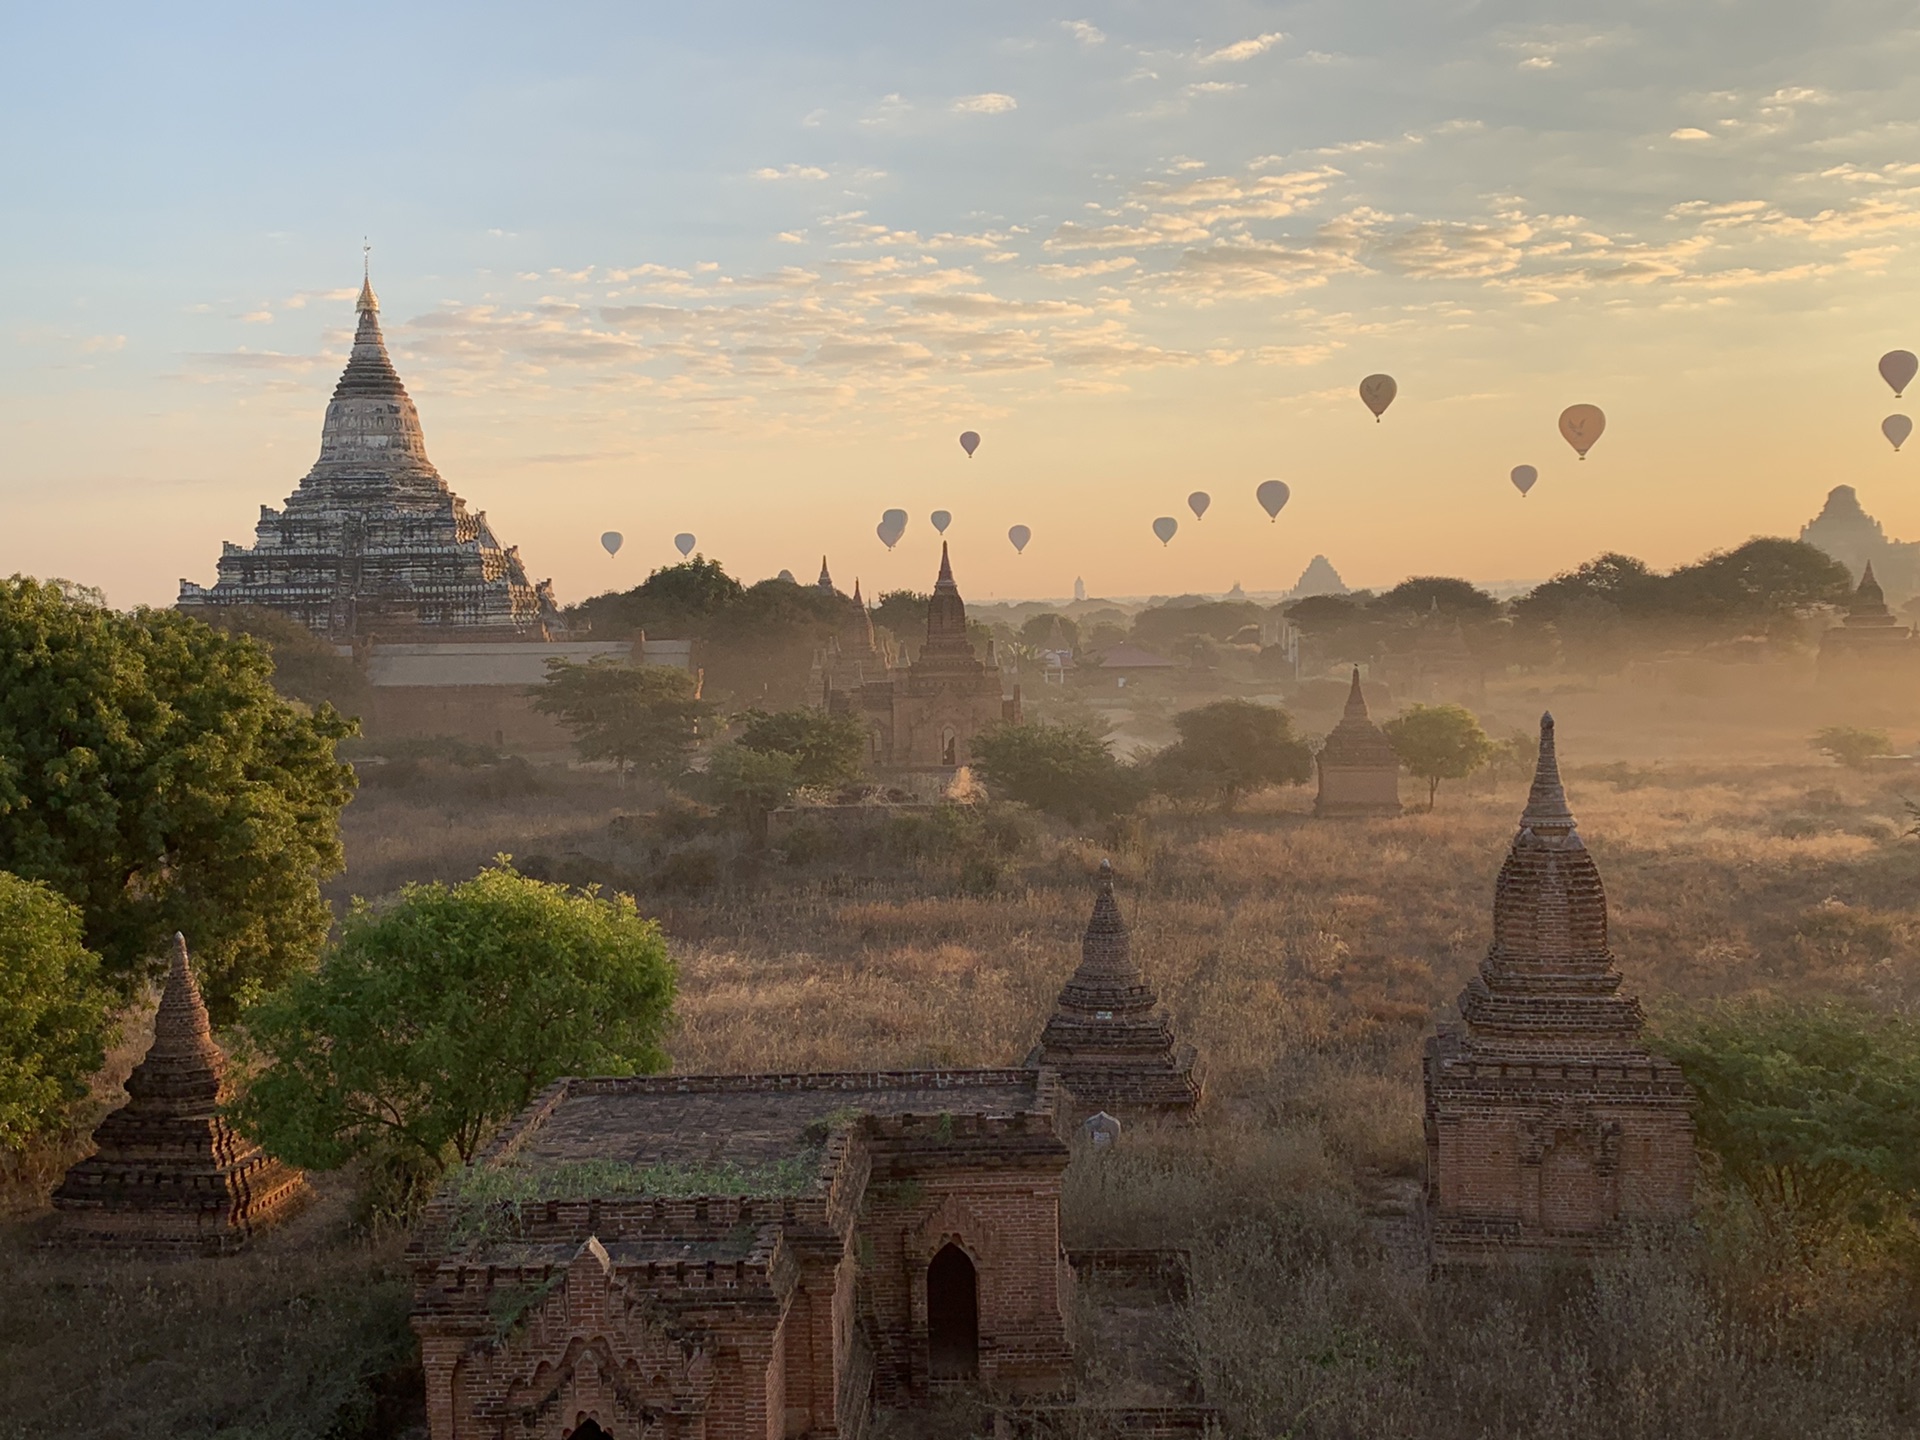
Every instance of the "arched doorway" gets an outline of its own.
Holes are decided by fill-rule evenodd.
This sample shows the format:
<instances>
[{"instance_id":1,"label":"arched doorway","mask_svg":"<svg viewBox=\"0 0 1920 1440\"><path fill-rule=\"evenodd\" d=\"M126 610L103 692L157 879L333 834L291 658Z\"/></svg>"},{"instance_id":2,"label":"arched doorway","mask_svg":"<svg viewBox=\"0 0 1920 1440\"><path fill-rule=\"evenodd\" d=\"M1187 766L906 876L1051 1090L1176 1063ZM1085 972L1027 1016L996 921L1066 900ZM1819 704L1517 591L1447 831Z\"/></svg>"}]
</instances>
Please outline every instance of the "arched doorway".
<instances>
[{"instance_id":1,"label":"arched doorway","mask_svg":"<svg viewBox=\"0 0 1920 1440\"><path fill-rule=\"evenodd\" d=\"M957 734L953 727L949 726L944 728L942 736L942 764L947 767L955 767L957 763Z\"/></svg>"},{"instance_id":2,"label":"arched doorway","mask_svg":"<svg viewBox=\"0 0 1920 1440\"><path fill-rule=\"evenodd\" d=\"M978 1311L977 1278L973 1262L957 1245L949 1243L936 1254L927 1269L928 1327L930 1373L934 1379L963 1380L978 1376Z\"/></svg>"},{"instance_id":3,"label":"arched doorway","mask_svg":"<svg viewBox=\"0 0 1920 1440\"><path fill-rule=\"evenodd\" d=\"M610 1433L606 1431L594 1420L586 1419L576 1428L568 1433L567 1440L612 1440Z\"/></svg>"}]
</instances>

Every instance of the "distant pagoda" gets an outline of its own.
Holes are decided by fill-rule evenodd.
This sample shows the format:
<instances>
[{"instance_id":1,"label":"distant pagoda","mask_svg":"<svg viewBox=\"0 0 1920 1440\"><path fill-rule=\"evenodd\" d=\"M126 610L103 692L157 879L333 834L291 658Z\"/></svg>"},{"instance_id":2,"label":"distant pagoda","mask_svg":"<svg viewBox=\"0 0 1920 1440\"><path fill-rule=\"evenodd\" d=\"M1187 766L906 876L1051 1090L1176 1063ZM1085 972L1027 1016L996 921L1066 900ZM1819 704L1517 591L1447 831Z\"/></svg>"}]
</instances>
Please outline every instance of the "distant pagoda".
<instances>
[{"instance_id":1,"label":"distant pagoda","mask_svg":"<svg viewBox=\"0 0 1920 1440\"><path fill-rule=\"evenodd\" d=\"M153 1044L125 1083L128 1102L105 1117L95 1131L96 1153L74 1165L52 1196L59 1221L53 1237L63 1244L178 1254L217 1254L239 1248L258 1230L298 1208L308 1196L301 1172L271 1157L232 1129L219 1112L225 1097L225 1060L213 1039L207 1013L182 937L176 935L173 959L157 1013Z\"/></svg>"},{"instance_id":2,"label":"distant pagoda","mask_svg":"<svg viewBox=\"0 0 1920 1440\"><path fill-rule=\"evenodd\" d=\"M1166 1013L1132 957L1130 934L1115 900L1111 862L1102 861L1094 907L1084 935L1081 963L1063 988L1029 1064L1056 1071L1079 1112L1103 1111L1122 1117L1185 1113L1192 1110L1202 1095L1194 1048L1176 1044Z\"/></svg>"},{"instance_id":3,"label":"distant pagoda","mask_svg":"<svg viewBox=\"0 0 1920 1440\"><path fill-rule=\"evenodd\" d=\"M429 461L417 412L387 353L377 317L379 306L368 277L357 300L359 319L352 351L326 412L318 460L280 511L262 505L252 548L225 543L213 587L180 581L180 607L250 606L273 610L298 620L319 635L342 642L376 634L384 639L547 639L564 628L548 582L531 583L515 547L501 547L482 512L470 513Z\"/></svg>"},{"instance_id":4,"label":"distant pagoda","mask_svg":"<svg viewBox=\"0 0 1920 1440\"><path fill-rule=\"evenodd\" d=\"M1841 625L1823 633L1818 654L1819 674L1823 680L1844 679L1859 673L1881 674L1893 669L1912 671L1920 654L1912 629L1900 624L1886 603L1872 562L1868 560Z\"/></svg>"},{"instance_id":5,"label":"distant pagoda","mask_svg":"<svg viewBox=\"0 0 1920 1440\"><path fill-rule=\"evenodd\" d=\"M1403 813L1399 793L1399 759L1382 729L1370 719L1358 666L1354 667L1344 715L1328 736L1316 759L1319 787L1313 814L1320 817L1390 817Z\"/></svg>"}]
</instances>

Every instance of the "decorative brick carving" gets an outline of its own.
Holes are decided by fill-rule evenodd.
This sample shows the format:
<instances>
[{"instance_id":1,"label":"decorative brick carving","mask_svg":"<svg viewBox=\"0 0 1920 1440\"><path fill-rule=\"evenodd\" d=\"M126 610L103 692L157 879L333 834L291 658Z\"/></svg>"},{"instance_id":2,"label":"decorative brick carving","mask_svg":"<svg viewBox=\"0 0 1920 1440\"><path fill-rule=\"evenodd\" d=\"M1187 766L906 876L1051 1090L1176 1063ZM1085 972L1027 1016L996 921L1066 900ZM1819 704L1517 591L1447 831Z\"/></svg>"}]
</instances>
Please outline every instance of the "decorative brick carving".
<instances>
[{"instance_id":1,"label":"decorative brick carving","mask_svg":"<svg viewBox=\"0 0 1920 1440\"><path fill-rule=\"evenodd\" d=\"M1313 814L1319 817L1365 817L1398 816L1401 812L1399 788L1400 761L1382 730L1370 720L1357 665L1353 669L1350 692L1342 719L1329 734L1317 757L1319 787Z\"/></svg>"},{"instance_id":2,"label":"decorative brick carving","mask_svg":"<svg viewBox=\"0 0 1920 1440\"><path fill-rule=\"evenodd\" d=\"M1559 776L1553 719L1543 716L1539 762L1527 806L1496 885L1492 943L1479 972L1459 998L1460 1023L1442 1027L1428 1045L1425 1066L1427 1189L1433 1261L1442 1266L1485 1264L1523 1256L1592 1255L1620 1247L1638 1231L1674 1226L1692 1215L1695 1168L1691 1092L1676 1066L1643 1047L1638 1001L1619 995L1621 979L1608 944L1607 902L1600 876L1577 831Z\"/></svg>"},{"instance_id":3,"label":"decorative brick carving","mask_svg":"<svg viewBox=\"0 0 1920 1440\"><path fill-rule=\"evenodd\" d=\"M225 1061L215 1042L183 937L176 935L172 962L157 1014L153 1044L126 1082L128 1102L105 1117L94 1134L96 1152L71 1168L52 1197L59 1221L52 1235L57 1243L185 1254L217 1254L239 1248L259 1229L283 1218L307 1198L301 1172L280 1162L234 1131L218 1113L225 1094Z\"/></svg>"},{"instance_id":4,"label":"decorative brick carving","mask_svg":"<svg viewBox=\"0 0 1920 1440\"><path fill-rule=\"evenodd\" d=\"M1193 1046L1176 1045L1168 1018L1132 957L1130 934L1115 900L1111 862L1101 862L1095 904L1084 936L1081 962L1059 996L1030 1062L1054 1071L1070 1094L1075 1115L1104 1110L1123 1117L1191 1112L1201 1097L1202 1083Z\"/></svg>"}]
</instances>

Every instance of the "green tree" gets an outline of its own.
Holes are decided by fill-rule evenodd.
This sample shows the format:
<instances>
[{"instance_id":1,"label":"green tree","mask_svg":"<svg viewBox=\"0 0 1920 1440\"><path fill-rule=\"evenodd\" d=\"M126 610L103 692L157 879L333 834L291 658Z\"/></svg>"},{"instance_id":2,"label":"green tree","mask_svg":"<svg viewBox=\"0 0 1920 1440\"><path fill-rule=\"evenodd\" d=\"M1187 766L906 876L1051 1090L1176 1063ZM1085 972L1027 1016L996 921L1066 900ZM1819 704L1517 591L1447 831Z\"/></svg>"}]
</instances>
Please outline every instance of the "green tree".
<instances>
[{"instance_id":1,"label":"green tree","mask_svg":"<svg viewBox=\"0 0 1920 1440\"><path fill-rule=\"evenodd\" d=\"M866 731L854 717L808 708L771 712L748 710L738 743L748 750L790 757L793 777L800 785L825 787L844 784L859 775L867 749Z\"/></svg>"},{"instance_id":2,"label":"green tree","mask_svg":"<svg viewBox=\"0 0 1920 1440\"><path fill-rule=\"evenodd\" d=\"M901 641L917 641L924 638L931 594L908 589L901 589L884 593L871 610L875 625L885 628Z\"/></svg>"},{"instance_id":3,"label":"green tree","mask_svg":"<svg viewBox=\"0 0 1920 1440\"><path fill-rule=\"evenodd\" d=\"M576 747L584 759L613 761L623 782L633 772L664 781L682 774L700 736L700 724L708 708L699 696L694 676L665 666L636 666L609 658L594 659L583 665L557 658L547 661L547 678L532 700L535 710L555 717L576 735Z\"/></svg>"},{"instance_id":4,"label":"green tree","mask_svg":"<svg viewBox=\"0 0 1920 1440\"><path fill-rule=\"evenodd\" d=\"M699 778L699 787L714 803L734 811L749 830L764 838L766 812L788 803L800 782L795 757L782 751L754 749L738 741L715 747L706 770Z\"/></svg>"},{"instance_id":5,"label":"green tree","mask_svg":"<svg viewBox=\"0 0 1920 1440\"><path fill-rule=\"evenodd\" d=\"M1524 781L1531 776L1537 766L1539 757L1539 741L1536 734L1523 730L1515 730L1504 739L1491 744L1486 763L1493 784L1496 788L1504 777L1511 774Z\"/></svg>"},{"instance_id":6,"label":"green tree","mask_svg":"<svg viewBox=\"0 0 1920 1440\"><path fill-rule=\"evenodd\" d=\"M1499 605L1492 595L1479 589L1466 580L1440 576L1415 576L1403 581L1380 595L1375 603L1382 610L1425 614L1437 608L1442 614L1467 621L1490 620L1498 611Z\"/></svg>"},{"instance_id":7,"label":"green tree","mask_svg":"<svg viewBox=\"0 0 1920 1440\"><path fill-rule=\"evenodd\" d=\"M569 619L581 628L602 635L626 636L637 630L679 636L702 633L706 622L736 606L745 592L740 582L729 576L719 562L697 555L678 564L654 570L640 585L626 592L612 592L589 598L571 609Z\"/></svg>"},{"instance_id":8,"label":"green tree","mask_svg":"<svg viewBox=\"0 0 1920 1440\"><path fill-rule=\"evenodd\" d=\"M1441 781L1468 777L1491 757L1494 747L1472 712L1452 704L1431 706L1416 704L1381 727L1407 771L1429 783L1429 811L1433 810Z\"/></svg>"},{"instance_id":9,"label":"green tree","mask_svg":"<svg viewBox=\"0 0 1920 1440\"><path fill-rule=\"evenodd\" d=\"M223 636L198 620L170 611L115 612L73 587L18 577L0 583L0 868L46 884L81 908L86 948L101 956L103 979L124 1001L157 971L176 929L191 937L210 1007L223 1024L250 987L271 985L314 960L332 921L318 884L342 864L337 817L353 791L352 771L334 752L354 727L326 705L309 714L273 692L270 659L250 638Z\"/></svg>"},{"instance_id":10,"label":"green tree","mask_svg":"<svg viewBox=\"0 0 1920 1440\"><path fill-rule=\"evenodd\" d=\"M1848 768L1864 768L1872 758L1894 753L1890 738L1885 731L1840 726L1823 728L1811 738L1810 746Z\"/></svg>"},{"instance_id":11,"label":"green tree","mask_svg":"<svg viewBox=\"0 0 1920 1440\"><path fill-rule=\"evenodd\" d=\"M290 617L273 610L251 606L205 606L194 613L222 634L249 636L266 650L273 662L272 683L278 694L313 705L330 704L344 714L359 714L370 697L368 683L353 660L339 654L336 647Z\"/></svg>"},{"instance_id":12,"label":"green tree","mask_svg":"<svg viewBox=\"0 0 1920 1440\"><path fill-rule=\"evenodd\" d=\"M1312 754L1305 742L1293 733L1291 718L1284 710L1241 699L1227 699L1182 712L1172 718L1181 739L1154 756L1148 772L1155 789L1177 798L1210 800L1229 810L1245 795L1271 785L1305 783L1312 775Z\"/></svg>"},{"instance_id":13,"label":"green tree","mask_svg":"<svg viewBox=\"0 0 1920 1440\"><path fill-rule=\"evenodd\" d=\"M1697 1096L1696 1123L1699 1142L1716 1158L1721 1176L1753 1200L1764 1222L1810 1251L1850 1225L1876 1226L1920 1202L1920 1023L1910 1018L1868 1014L1836 1006L1748 1000L1664 1024L1659 1047L1679 1064Z\"/></svg>"},{"instance_id":14,"label":"green tree","mask_svg":"<svg viewBox=\"0 0 1920 1440\"><path fill-rule=\"evenodd\" d=\"M1044 612L1025 619L1019 630L1020 641L1033 650L1073 650L1077 645L1079 636L1078 627L1072 619L1054 612Z\"/></svg>"},{"instance_id":15,"label":"green tree","mask_svg":"<svg viewBox=\"0 0 1920 1440\"><path fill-rule=\"evenodd\" d=\"M1000 724L975 735L971 748L975 766L991 788L1009 798L1073 822L1091 818L1105 818L1132 810L1145 798L1146 788L1141 772L1116 760L1098 735L1078 725Z\"/></svg>"},{"instance_id":16,"label":"green tree","mask_svg":"<svg viewBox=\"0 0 1920 1440\"><path fill-rule=\"evenodd\" d=\"M543 1087L561 1075L641 1073L665 1068L661 1041L671 1017L675 972L656 922L641 917L630 897L571 890L522 877L503 861L456 886L410 884L391 905L377 909L357 900L321 964L245 1012L241 1047L254 1076L230 1109L243 1131L291 1163L324 1171L362 1155L396 1155L428 1177L451 1159L469 1162L493 1128L525 1107Z\"/></svg>"},{"instance_id":17,"label":"green tree","mask_svg":"<svg viewBox=\"0 0 1920 1440\"><path fill-rule=\"evenodd\" d=\"M1263 607L1252 602L1230 601L1207 601L1199 603L1169 603L1142 611L1132 621L1131 636L1134 643L1150 649L1161 650L1186 636L1203 635L1217 641L1226 641L1245 626L1260 624L1266 613Z\"/></svg>"},{"instance_id":18,"label":"green tree","mask_svg":"<svg viewBox=\"0 0 1920 1440\"><path fill-rule=\"evenodd\" d=\"M69 1103L86 1093L88 1078L102 1066L114 997L98 980L99 960L82 943L83 920L80 910L48 887L0 871L0 1149L16 1149L62 1122Z\"/></svg>"}]
</instances>

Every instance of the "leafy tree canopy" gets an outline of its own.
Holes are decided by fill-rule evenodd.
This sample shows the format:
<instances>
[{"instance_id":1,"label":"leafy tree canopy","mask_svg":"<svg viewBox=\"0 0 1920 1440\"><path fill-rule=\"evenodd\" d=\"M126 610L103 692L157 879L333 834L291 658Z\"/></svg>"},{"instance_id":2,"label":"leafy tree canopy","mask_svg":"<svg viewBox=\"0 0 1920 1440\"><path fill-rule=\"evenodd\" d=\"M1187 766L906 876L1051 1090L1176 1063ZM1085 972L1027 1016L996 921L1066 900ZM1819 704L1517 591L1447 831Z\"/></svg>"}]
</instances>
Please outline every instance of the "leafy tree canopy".
<instances>
[{"instance_id":1,"label":"leafy tree canopy","mask_svg":"<svg viewBox=\"0 0 1920 1440\"><path fill-rule=\"evenodd\" d=\"M568 890L522 877L504 861L457 886L412 885L379 910L357 901L318 969L298 977L244 1014L243 1048L257 1073L232 1108L240 1128L292 1164L329 1170L360 1154L397 1151L430 1170L452 1157L469 1162L489 1133L558 1076L643 1073L665 1068L661 1042L671 1017L675 971L656 923L641 917L630 897Z\"/></svg>"},{"instance_id":2,"label":"leafy tree canopy","mask_svg":"<svg viewBox=\"0 0 1920 1440\"><path fill-rule=\"evenodd\" d=\"M1679 1064L1698 1096L1696 1119L1699 1142L1717 1158L1722 1175L1753 1198L1766 1218L1814 1246L1849 1224L1877 1224L1920 1201L1920 1022L1904 1017L1871 1015L1835 1005L1743 1001L1664 1025L1659 1046Z\"/></svg>"},{"instance_id":3,"label":"leafy tree canopy","mask_svg":"<svg viewBox=\"0 0 1920 1440\"><path fill-rule=\"evenodd\" d=\"M716 804L734 811L752 830L759 831L766 812L788 803L800 783L795 756L780 751L755 749L739 740L714 748L706 770L698 778L699 788Z\"/></svg>"},{"instance_id":4,"label":"leafy tree canopy","mask_svg":"<svg viewBox=\"0 0 1920 1440\"><path fill-rule=\"evenodd\" d=\"M1028 618L1020 627L1019 634L1021 642L1035 650L1072 650L1077 645L1079 636L1078 626L1071 618L1052 612L1044 612Z\"/></svg>"},{"instance_id":5,"label":"leafy tree canopy","mask_svg":"<svg viewBox=\"0 0 1920 1440\"><path fill-rule=\"evenodd\" d=\"M1155 788L1176 798L1207 799L1230 809L1242 796L1270 785L1305 783L1312 774L1312 754L1305 742L1293 733L1291 718L1284 710L1241 699L1228 699L1182 712L1172 718L1181 739L1155 756L1148 769Z\"/></svg>"},{"instance_id":6,"label":"leafy tree canopy","mask_svg":"<svg viewBox=\"0 0 1920 1440\"><path fill-rule=\"evenodd\" d=\"M697 555L678 564L654 570L640 585L626 592L610 592L585 600L572 609L570 618L583 622L593 633L615 636L642 630L681 637L704 634L710 621L740 601L745 587L726 573L720 562Z\"/></svg>"},{"instance_id":7,"label":"leafy tree canopy","mask_svg":"<svg viewBox=\"0 0 1920 1440\"><path fill-rule=\"evenodd\" d=\"M547 663L547 678L532 700L535 710L553 716L576 734L576 747L584 759L613 761L623 780L632 772L663 781L682 773L699 737L699 725L709 708L698 696L695 678L681 670L662 666L636 666L609 658L598 658L581 665L555 657Z\"/></svg>"},{"instance_id":8,"label":"leafy tree canopy","mask_svg":"<svg viewBox=\"0 0 1920 1440\"><path fill-rule=\"evenodd\" d=\"M0 584L0 868L46 884L81 908L86 947L102 957L102 978L123 999L159 968L168 938L177 929L191 937L214 1018L224 1023L248 987L274 984L315 957L332 922L318 883L342 864L337 817L353 791L352 773L334 751L354 727L325 704L309 715L273 692L268 654L250 638L221 635L199 620L166 610L117 613L69 587L16 577Z\"/></svg>"},{"instance_id":9,"label":"leafy tree canopy","mask_svg":"<svg viewBox=\"0 0 1920 1440\"><path fill-rule=\"evenodd\" d=\"M859 721L848 715L833 714L817 709L804 708L774 712L749 710L737 743L749 751L782 755L791 759L793 779L800 785L825 787L845 784L858 776L867 748L866 734Z\"/></svg>"},{"instance_id":10,"label":"leafy tree canopy","mask_svg":"<svg viewBox=\"0 0 1920 1440\"><path fill-rule=\"evenodd\" d=\"M223 634L250 636L266 650L273 662L272 685L281 695L313 705L330 704L345 714L357 714L369 699L369 686L353 660L338 653L336 647L290 617L260 606L203 606L193 613Z\"/></svg>"},{"instance_id":11,"label":"leafy tree canopy","mask_svg":"<svg viewBox=\"0 0 1920 1440\"><path fill-rule=\"evenodd\" d=\"M1002 724L991 727L975 736L971 746L975 766L992 789L1009 798L1073 822L1116 815L1132 810L1145 798L1146 788L1140 772L1117 761L1097 734L1077 725Z\"/></svg>"},{"instance_id":12,"label":"leafy tree canopy","mask_svg":"<svg viewBox=\"0 0 1920 1440\"><path fill-rule=\"evenodd\" d=\"M1721 626L1749 626L1800 613L1816 605L1845 603L1853 587L1846 567L1811 544L1796 540L1758 537L1730 551L1713 553L1662 576L1635 558L1610 552L1540 585L1513 605L1516 618L1533 623L1556 621L1581 602L1603 601L1623 617L1636 620L1658 619L1714 622Z\"/></svg>"},{"instance_id":13,"label":"leafy tree canopy","mask_svg":"<svg viewBox=\"0 0 1920 1440\"><path fill-rule=\"evenodd\" d=\"M924 637L931 598L930 593L901 589L884 593L872 609L873 623L888 630L898 639L916 642Z\"/></svg>"},{"instance_id":14,"label":"leafy tree canopy","mask_svg":"<svg viewBox=\"0 0 1920 1440\"><path fill-rule=\"evenodd\" d=\"M1466 621L1491 619L1499 612L1499 604L1492 595L1479 589L1466 580L1439 576L1419 576L1409 578L1380 595L1374 604L1383 611L1427 613L1436 608L1443 614Z\"/></svg>"},{"instance_id":15,"label":"leafy tree canopy","mask_svg":"<svg viewBox=\"0 0 1920 1440\"><path fill-rule=\"evenodd\" d=\"M1132 622L1132 640L1146 648L1165 648L1180 638L1191 635L1203 635L1218 641L1227 640L1248 624L1260 624L1266 613L1262 606L1251 602L1229 601L1208 601L1196 604L1158 606L1139 613Z\"/></svg>"},{"instance_id":16,"label":"leafy tree canopy","mask_svg":"<svg viewBox=\"0 0 1920 1440\"><path fill-rule=\"evenodd\" d=\"M61 1123L71 1102L85 1094L89 1077L101 1067L115 998L98 980L99 959L82 944L83 918L78 908L44 885L0 871L0 1150L15 1149Z\"/></svg>"},{"instance_id":17,"label":"leafy tree canopy","mask_svg":"<svg viewBox=\"0 0 1920 1440\"><path fill-rule=\"evenodd\" d=\"M1494 746L1475 716L1463 707L1449 704L1433 706L1416 704L1381 727L1407 771L1429 782L1429 811L1434 808L1438 787L1443 780L1465 778L1483 765L1494 754Z\"/></svg>"}]
</instances>

